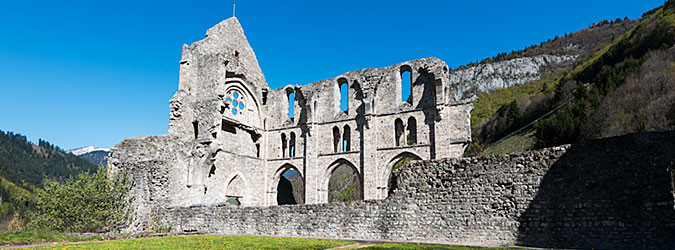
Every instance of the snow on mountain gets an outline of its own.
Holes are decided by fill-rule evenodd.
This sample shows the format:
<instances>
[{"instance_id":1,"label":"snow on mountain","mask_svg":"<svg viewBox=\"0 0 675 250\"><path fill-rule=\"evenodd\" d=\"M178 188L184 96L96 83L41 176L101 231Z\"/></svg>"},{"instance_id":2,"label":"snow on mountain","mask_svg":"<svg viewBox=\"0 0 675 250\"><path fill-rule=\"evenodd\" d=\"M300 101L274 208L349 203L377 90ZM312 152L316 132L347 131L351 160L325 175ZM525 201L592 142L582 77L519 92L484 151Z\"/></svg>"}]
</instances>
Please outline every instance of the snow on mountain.
<instances>
[{"instance_id":1,"label":"snow on mountain","mask_svg":"<svg viewBox=\"0 0 675 250\"><path fill-rule=\"evenodd\" d=\"M111 150L108 148L96 148L92 146L89 146L85 147L68 150L67 152L77 156L81 156L81 155L96 151L103 151L108 152Z\"/></svg>"}]
</instances>

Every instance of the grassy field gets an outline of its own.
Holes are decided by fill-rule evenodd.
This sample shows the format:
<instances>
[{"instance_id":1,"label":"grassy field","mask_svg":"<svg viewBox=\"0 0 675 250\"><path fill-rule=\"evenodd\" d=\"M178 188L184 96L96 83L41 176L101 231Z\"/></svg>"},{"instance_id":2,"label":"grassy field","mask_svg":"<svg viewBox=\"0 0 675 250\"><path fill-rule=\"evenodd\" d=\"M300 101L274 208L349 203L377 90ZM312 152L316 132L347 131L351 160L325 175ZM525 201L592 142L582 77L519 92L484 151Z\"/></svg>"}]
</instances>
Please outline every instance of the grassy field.
<instances>
[{"instance_id":1,"label":"grassy field","mask_svg":"<svg viewBox=\"0 0 675 250\"><path fill-rule=\"evenodd\" d=\"M72 236L58 232L50 231L39 231L35 230L33 231L27 231L15 233L0 233L0 245L17 245L36 244L48 242L69 242L84 241L99 240L102 238L97 236L91 237L78 237Z\"/></svg>"},{"instance_id":2,"label":"grassy field","mask_svg":"<svg viewBox=\"0 0 675 250\"><path fill-rule=\"evenodd\" d=\"M61 233L47 232L38 232L32 231L13 234L0 234L4 244L38 244L48 242L68 242L77 241L96 240L100 241L76 244L66 244L37 247L31 249L324 249L355 244L357 242L331 240L251 236L227 236L205 235L183 236L172 236L152 238L146 238L127 240L103 240L99 237L93 237L85 238L69 236ZM412 244L383 243L358 249L413 249L480 250L491 250L504 248L481 248L461 246L430 245Z\"/></svg>"},{"instance_id":3,"label":"grassy field","mask_svg":"<svg viewBox=\"0 0 675 250\"><path fill-rule=\"evenodd\" d=\"M364 248L359 248L362 249L378 250L391 249L400 249L405 250L409 249L422 250L432 250L430 249L437 250L435 249L442 250L493 250L504 249L502 248L483 248L460 246L433 245L408 244L387 243L383 244L379 244L372 246Z\"/></svg>"},{"instance_id":4,"label":"grassy field","mask_svg":"<svg viewBox=\"0 0 675 250\"><path fill-rule=\"evenodd\" d=\"M39 247L33 249L323 249L346 245L354 244L354 242L313 239L291 238L263 237L249 236L170 236L158 238L148 238L129 240L116 240L100 242L67 245Z\"/></svg>"}]
</instances>

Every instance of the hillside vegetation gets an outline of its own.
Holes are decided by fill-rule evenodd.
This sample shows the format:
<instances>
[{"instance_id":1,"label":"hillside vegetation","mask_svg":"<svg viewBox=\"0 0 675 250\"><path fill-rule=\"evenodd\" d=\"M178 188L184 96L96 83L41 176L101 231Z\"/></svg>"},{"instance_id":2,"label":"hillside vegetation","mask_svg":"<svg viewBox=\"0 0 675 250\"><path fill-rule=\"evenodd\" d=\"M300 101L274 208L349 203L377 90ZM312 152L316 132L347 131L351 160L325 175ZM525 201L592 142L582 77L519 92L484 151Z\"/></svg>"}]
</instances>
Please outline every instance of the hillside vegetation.
<instances>
[{"instance_id":1,"label":"hillside vegetation","mask_svg":"<svg viewBox=\"0 0 675 250\"><path fill-rule=\"evenodd\" d=\"M28 142L25 136L9 132L4 132L0 130L0 176L10 181L23 188L30 189L33 187L41 187L44 179L51 179L60 181L83 172L91 172L96 170L97 166L90 162L74 155L65 152L59 148L43 140L39 140L38 146Z\"/></svg>"},{"instance_id":2,"label":"hillside vegetation","mask_svg":"<svg viewBox=\"0 0 675 250\"><path fill-rule=\"evenodd\" d=\"M540 79L487 93L481 94L476 102L471 118L473 144L467 148L466 155L503 153L575 142L582 140L623 134L637 131L674 129L675 105L673 101L673 46L675 38L675 25L672 0L664 5L644 14L629 31L617 36L612 35L613 40L586 53L573 65L543 75ZM617 21L611 22L603 21L604 25L616 25ZM502 141L507 135L511 138Z\"/></svg>"},{"instance_id":3,"label":"hillside vegetation","mask_svg":"<svg viewBox=\"0 0 675 250\"><path fill-rule=\"evenodd\" d=\"M40 202L50 198L59 198L55 194L41 195L45 198L36 197L35 193L44 193L43 187L47 184L52 190L67 180L75 181L76 176L82 177L84 173L95 173L99 167L90 162L66 152L44 140L39 140L38 146L31 143L23 135L0 131L0 231L12 231L23 230L32 218L39 214L35 214ZM61 197L63 202L73 202L73 196L77 195L77 189L71 189L69 193L64 193ZM97 195L105 195L104 192Z\"/></svg>"},{"instance_id":4,"label":"hillside vegetation","mask_svg":"<svg viewBox=\"0 0 675 250\"><path fill-rule=\"evenodd\" d=\"M667 55L652 60L644 67L646 61L656 54L668 54L668 50L675 44L675 13L674 4L667 2L664 6L652 14L642 19L638 25L617 39L590 59L577 66L574 70L558 81L567 85L574 84L572 90L567 90L563 84L557 84L556 95L558 102L570 103L557 111L550 117L540 121L535 124L537 142L539 146L550 146L574 142L586 139L602 130L599 124L611 122L607 121L608 117L602 117L594 114L605 97L624 87L629 78L639 77L640 71L653 75L661 75L650 78L658 81L650 83L663 86L668 84L658 79L668 79L669 62ZM647 121L643 116L649 114L634 114L639 110L627 110L622 111L634 111L624 115ZM627 132L650 130L646 123L644 126L622 129ZM674 107L671 99L667 101L666 107L659 110L653 108L653 112L666 111ZM664 124L657 124L663 129L673 129L672 120L666 120ZM639 106L649 104L644 102L630 103ZM563 96L573 96L570 100L565 100ZM590 121L591 116L598 117ZM640 88L649 88L647 85Z\"/></svg>"}]
</instances>

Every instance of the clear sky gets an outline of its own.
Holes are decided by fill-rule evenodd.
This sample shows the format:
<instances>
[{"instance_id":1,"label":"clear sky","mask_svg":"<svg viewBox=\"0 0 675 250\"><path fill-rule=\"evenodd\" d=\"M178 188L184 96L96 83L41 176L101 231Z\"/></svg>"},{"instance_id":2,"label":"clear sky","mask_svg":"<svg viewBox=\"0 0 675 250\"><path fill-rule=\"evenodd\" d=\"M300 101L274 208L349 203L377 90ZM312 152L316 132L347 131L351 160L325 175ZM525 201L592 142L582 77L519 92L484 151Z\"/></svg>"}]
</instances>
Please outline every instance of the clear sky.
<instances>
[{"instance_id":1,"label":"clear sky","mask_svg":"<svg viewBox=\"0 0 675 250\"><path fill-rule=\"evenodd\" d=\"M86 146L111 147L126 138L135 136L166 134L168 123L168 101L177 89L179 62L182 46L202 39L207 29L232 15L232 1L167 0L163 1L122 0L110 1L17 1L3 0L0 4L0 130L22 133L33 141L43 138L65 149ZM345 72L362 68L387 66L408 60L432 56L444 60L451 68L508 51L520 49L558 35L577 31L603 19L613 20L619 17L637 18L644 12L663 4L664 0L642 0L490 1L478 0L456 1L400 1L396 0L376 1L355 0L327 1L267 1L237 0L237 14L271 88L277 88L287 84L305 84L339 75Z\"/></svg>"}]
</instances>

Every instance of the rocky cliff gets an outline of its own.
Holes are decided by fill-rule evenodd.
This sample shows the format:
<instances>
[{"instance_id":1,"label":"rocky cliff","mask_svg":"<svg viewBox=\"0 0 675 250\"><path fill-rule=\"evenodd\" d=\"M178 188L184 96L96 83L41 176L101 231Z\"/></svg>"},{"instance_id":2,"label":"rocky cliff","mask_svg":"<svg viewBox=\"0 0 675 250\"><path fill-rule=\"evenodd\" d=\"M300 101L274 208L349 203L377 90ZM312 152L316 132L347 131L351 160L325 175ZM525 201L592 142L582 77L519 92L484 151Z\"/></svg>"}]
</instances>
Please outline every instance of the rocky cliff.
<instances>
[{"instance_id":1,"label":"rocky cliff","mask_svg":"<svg viewBox=\"0 0 675 250\"><path fill-rule=\"evenodd\" d=\"M572 64L578 57L578 55L564 55L560 56L552 55L538 55L538 56L518 58L495 62L481 64L467 68L456 70L450 73L450 83L455 91L455 98L460 99L469 90L473 88L485 92L490 92L497 89L509 87L517 84L539 79L542 73L548 70L564 67Z\"/></svg>"}]
</instances>

